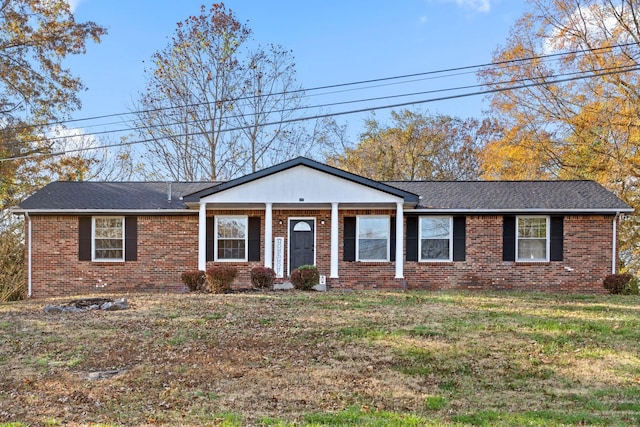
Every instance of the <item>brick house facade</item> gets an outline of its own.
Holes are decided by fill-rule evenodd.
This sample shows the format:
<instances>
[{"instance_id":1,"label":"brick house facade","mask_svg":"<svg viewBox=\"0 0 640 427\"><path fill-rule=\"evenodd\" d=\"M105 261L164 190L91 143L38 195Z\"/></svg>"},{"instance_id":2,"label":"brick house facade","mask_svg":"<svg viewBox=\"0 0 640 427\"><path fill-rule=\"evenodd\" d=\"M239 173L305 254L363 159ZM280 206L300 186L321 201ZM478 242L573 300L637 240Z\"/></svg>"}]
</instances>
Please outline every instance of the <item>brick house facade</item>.
<instances>
[{"instance_id":1,"label":"brick house facade","mask_svg":"<svg viewBox=\"0 0 640 427\"><path fill-rule=\"evenodd\" d=\"M250 286L250 269L259 266L272 267L278 274L278 283L287 283L290 272L300 264L315 264L329 289L472 289L594 293L603 292L602 279L616 269L616 229L619 215L633 210L595 182L587 181L450 182L375 182L304 158L300 158L224 183L118 183L54 182L24 201L15 213L25 215L28 267L28 292L31 297L61 296L102 292L182 292L181 273L222 263L237 266L239 273L234 286Z\"/></svg>"}]
</instances>

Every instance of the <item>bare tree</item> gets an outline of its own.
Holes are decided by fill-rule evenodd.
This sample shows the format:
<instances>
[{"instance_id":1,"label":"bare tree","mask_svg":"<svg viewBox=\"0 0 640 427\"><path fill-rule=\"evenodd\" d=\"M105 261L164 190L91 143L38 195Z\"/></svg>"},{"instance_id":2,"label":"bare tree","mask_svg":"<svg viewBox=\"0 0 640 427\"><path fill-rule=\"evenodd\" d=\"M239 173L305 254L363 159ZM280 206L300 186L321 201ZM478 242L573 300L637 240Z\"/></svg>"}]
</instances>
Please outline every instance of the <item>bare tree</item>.
<instances>
[{"instance_id":1,"label":"bare tree","mask_svg":"<svg viewBox=\"0 0 640 427\"><path fill-rule=\"evenodd\" d=\"M202 7L200 15L191 17L179 23L172 39L165 49L154 54L146 90L135 107L146 148L144 163L152 167L158 178L169 178L175 180L226 179L271 165L290 156L298 131L290 119L297 112L302 93L296 85L293 54L279 46L251 47L251 31L221 4L214 4L210 9Z\"/></svg>"}]
</instances>

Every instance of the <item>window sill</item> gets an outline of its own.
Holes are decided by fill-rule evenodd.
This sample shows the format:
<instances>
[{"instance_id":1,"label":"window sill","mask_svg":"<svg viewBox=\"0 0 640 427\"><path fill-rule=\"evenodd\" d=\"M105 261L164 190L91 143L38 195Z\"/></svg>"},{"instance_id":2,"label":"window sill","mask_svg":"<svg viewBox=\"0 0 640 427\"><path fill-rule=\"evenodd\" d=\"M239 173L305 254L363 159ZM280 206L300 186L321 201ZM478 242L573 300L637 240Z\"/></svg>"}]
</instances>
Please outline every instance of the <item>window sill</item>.
<instances>
[{"instance_id":1,"label":"window sill","mask_svg":"<svg viewBox=\"0 0 640 427\"><path fill-rule=\"evenodd\" d=\"M535 265L548 264L551 262L548 260L517 260L514 262L518 265Z\"/></svg>"},{"instance_id":2,"label":"window sill","mask_svg":"<svg viewBox=\"0 0 640 427\"><path fill-rule=\"evenodd\" d=\"M121 264L126 264L124 263L128 261L122 260L114 260L102 259L99 259L95 260L91 260L90 262L93 264L102 264L106 265Z\"/></svg>"}]
</instances>

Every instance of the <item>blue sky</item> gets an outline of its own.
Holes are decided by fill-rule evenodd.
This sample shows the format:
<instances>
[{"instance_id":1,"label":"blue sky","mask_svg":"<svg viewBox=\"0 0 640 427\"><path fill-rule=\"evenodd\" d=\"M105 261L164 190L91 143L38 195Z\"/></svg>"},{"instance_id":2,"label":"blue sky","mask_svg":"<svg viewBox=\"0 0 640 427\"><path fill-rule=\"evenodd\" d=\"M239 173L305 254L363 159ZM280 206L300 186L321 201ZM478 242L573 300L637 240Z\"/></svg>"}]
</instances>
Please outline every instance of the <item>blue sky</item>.
<instances>
[{"instance_id":1,"label":"blue sky","mask_svg":"<svg viewBox=\"0 0 640 427\"><path fill-rule=\"evenodd\" d=\"M226 0L225 5L253 30L253 39L262 44L275 43L292 50L296 60L297 79L302 88L308 88L490 63L493 51L505 41L511 27L525 11L526 3L520 0L400 0L392 1L370 0L365 1L347 0ZM166 46L178 22L198 13L203 1L181 0L73 0L72 4L77 21L91 20L107 27L109 32L100 44L90 44L85 55L68 60L68 65L76 75L80 76L89 89L81 95L84 108L73 115L75 119L129 112L137 96L144 88L144 66L152 54ZM439 79L419 79L392 86L369 85L366 89L309 99L309 103L314 104L443 89L476 84L475 75L468 73ZM478 96L423 104L419 108L432 112L464 117L479 117L486 106ZM402 99L325 108L326 113L406 101ZM352 131L358 133L365 115L340 115L338 122L348 122ZM105 123L115 119L76 122L77 127L91 127L91 132L109 128ZM413 98L422 100L433 98L444 94L425 94ZM386 110L380 110L376 115L383 118Z\"/></svg>"}]
</instances>

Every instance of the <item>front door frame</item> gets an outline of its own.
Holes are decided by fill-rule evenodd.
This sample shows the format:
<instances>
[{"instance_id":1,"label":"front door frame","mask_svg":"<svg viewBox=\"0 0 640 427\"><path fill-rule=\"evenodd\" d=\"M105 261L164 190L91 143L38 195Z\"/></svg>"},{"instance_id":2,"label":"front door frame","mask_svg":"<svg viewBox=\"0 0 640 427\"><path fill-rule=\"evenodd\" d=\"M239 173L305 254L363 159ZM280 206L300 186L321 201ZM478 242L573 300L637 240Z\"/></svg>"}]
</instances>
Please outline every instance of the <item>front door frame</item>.
<instances>
[{"instance_id":1,"label":"front door frame","mask_svg":"<svg viewBox=\"0 0 640 427\"><path fill-rule=\"evenodd\" d=\"M287 228L287 276L291 276L291 233L292 235L291 222L294 221L304 220L307 221L313 221L313 254L314 258L313 261L313 265L316 265L317 243L317 234L316 232L317 222L315 217L288 217Z\"/></svg>"}]
</instances>

